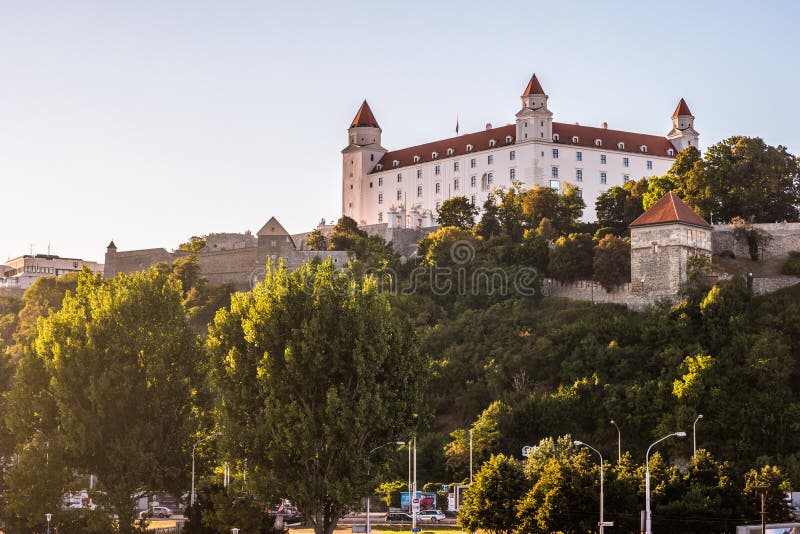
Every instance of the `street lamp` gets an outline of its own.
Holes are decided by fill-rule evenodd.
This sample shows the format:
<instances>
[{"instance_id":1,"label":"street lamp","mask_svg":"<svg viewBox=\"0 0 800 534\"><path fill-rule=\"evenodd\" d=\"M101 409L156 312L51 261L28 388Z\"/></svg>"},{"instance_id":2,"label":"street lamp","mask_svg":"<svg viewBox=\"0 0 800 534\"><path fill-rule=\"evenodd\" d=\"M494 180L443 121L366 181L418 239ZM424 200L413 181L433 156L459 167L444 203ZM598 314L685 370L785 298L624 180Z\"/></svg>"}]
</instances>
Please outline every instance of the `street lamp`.
<instances>
[{"instance_id":1,"label":"street lamp","mask_svg":"<svg viewBox=\"0 0 800 534\"><path fill-rule=\"evenodd\" d=\"M649 454L653 446L671 437L686 437L686 433L682 431L678 431L667 435L661 438L649 446L646 453L646 518L645 516L646 525L645 534L652 534L651 521L650 490Z\"/></svg>"},{"instance_id":2,"label":"street lamp","mask_svg":"<svg viewBox=\"0 0 800 534\"><path fill-rule=\"evenodd\" d=\"M598 454L600 458L600 502L599 531L600 534L604 534L604 529L605 525L604 518L604 464L602 454L596 449L590 445L578 440L572 442L577 446L585 446Z\"/></svg>"},{"instance_id":3,"label":"street lamp","mask_svg":"<svg viewBox=\"0 0 800 534\"><path fill-rule=\"evenodd\" d=\"M695 420L693 424L693 459L696 459L696 426L698 421L703 418L703 414L699 414Z\"/></svg>"},{"instance_id":4,"label":"street lamp","mask_svg":"<svg viewBox=\"0 0 800 534\"><path fill-rule=\"evenodd\" d=\"M469 433L469 484L471 485L473 481L473 428L470 428ZM474 426L479 427L483 423L479 423Z\"/></svg>"},{"instance_id":5,"label":"street lamp","mask_svg":"<svg viewBox=\"0 0 800 534\"><path fill-rule=\"evenodd\" d=\"M369 534L371 533L371 529L370 506L371 496L369 495L367 496L366 523L366 533ZM388 442L384 444L374 448L370 450L367 456L371 455L375 451L389 445L395 445L400 446L405 445L405 441L395 441L393 442ZM370 468L370 464L368 462L367 469L367 476L369 477Z\"/></svg>"},{"instance_id":6,"label":"street lamp","mask_svg":"<svg viewBox=\"0 0 800 534\"><path fill-rule=\"evenodd\" d=\"M234 534L239 534L240 530L239 528L235 528L235 527L231 529L231 533Z\"/></svg>"},{"instance_id":7,"label":"street lamp","mask_svg":"<svg viewBox=\"0 0 800 534\"><path fill-rule=\"evenodd\" d=\"M615 426L618 432L618 464L621 460L621 432L615 420L610 420L610 423L614 426Z\"/></svg>"},{"instance_id":8,"label":"street lamp","mask_svg":"<svg viewBox=\"0 0 800 534\"><path fill-rule=\"evenodd\" d=\"M46 513L45 515L47 522L47 534L51 533L50 532L50 523L52 518L52 514L50 513Z\"/></svg>"},{"instance_id":9,"label":"street lamp","mask_svg":"<svg viewBox=\"0 0 800 534\"><path fill-rule=\"evenodd\" d=\"M190 502L190 506L193 506L195 499L195 451L198 445L211 438L220 436L222 433L218 432L202 438L195 443L192 449L192 472L191 487Z\"/></svg>"}]
</instances>

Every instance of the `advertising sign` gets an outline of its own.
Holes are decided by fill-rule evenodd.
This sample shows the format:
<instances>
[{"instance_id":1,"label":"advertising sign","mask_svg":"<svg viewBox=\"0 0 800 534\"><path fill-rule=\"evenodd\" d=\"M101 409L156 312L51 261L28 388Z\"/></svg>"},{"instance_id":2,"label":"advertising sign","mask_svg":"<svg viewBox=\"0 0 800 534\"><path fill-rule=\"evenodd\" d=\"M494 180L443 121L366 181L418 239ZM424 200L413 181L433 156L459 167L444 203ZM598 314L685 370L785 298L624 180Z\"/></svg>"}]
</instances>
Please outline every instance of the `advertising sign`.
<instances>
[{"instance_id":1,"label":"advertising sign","mask_svg":"<svg viewBox=\"0 0 800 534\"><path fill-rule=\"evenodd\" d=\"M420 511L436 509L436 493L431 493L421 492L417 491L415 496L419 501L419 509ZM400 508L407 513L413 513L412 508L412 503L411 494L407 492L402 492L400 495Z\"/></svg>"}]
</instances>

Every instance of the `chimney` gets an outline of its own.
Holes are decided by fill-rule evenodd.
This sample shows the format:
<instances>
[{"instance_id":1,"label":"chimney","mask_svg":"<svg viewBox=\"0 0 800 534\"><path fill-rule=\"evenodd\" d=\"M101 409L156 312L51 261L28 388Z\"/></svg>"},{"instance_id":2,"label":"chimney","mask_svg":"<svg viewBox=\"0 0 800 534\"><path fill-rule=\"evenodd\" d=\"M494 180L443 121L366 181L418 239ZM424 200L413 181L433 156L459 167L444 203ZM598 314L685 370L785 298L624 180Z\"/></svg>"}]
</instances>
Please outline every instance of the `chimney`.
<instances>
[{"instance_id":1,"label":"chimney","mask_svg":"<svg viewBox=\"0 0 800 534\"><path fill-rule=\"evenodd\" d=\"M492 124L490 123L486 123L486 130L488 130L492 129Z\"/></svg>"},{"instance_id":2,"label":"chimney","mask_svg":"<svg viewBox=\"0 0 800 534\"><path fill-rule=\"evenodd\" d=\"M601 127L603 129L608 129L608 125L607 122L602 122Z\"/></svg>"}]
</instances>

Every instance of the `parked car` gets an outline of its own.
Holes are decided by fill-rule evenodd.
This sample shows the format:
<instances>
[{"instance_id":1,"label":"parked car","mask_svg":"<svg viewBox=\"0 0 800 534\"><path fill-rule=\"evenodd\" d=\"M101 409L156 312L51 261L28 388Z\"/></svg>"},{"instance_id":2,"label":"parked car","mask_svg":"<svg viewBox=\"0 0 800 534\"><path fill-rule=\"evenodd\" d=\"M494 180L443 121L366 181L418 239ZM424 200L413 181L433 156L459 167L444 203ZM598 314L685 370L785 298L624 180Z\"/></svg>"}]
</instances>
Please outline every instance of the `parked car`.
<instances>
[{"instance_id":1,"label":"parked car","mask_svg":"<svg viewBox=\"0 0 800 534\"><path fill-rule=\"evenodd\" d=\"M150 517L167 518L171 517L172 513L170 509L166 507L162 506L155 506L148 509L140 512L139 517L141 519L149 518Z\"/></svg>"},{"instance_id":2,"label":"parked car","mask_svg":"<svg viewBox=\"0 0 800 534\"><path fill-rule=\"evenodd\" d=\"M424 510L418 513L418 520L421 521L434 522L438 522L444 520L446 516L442 511L438 510Z\"/></svg>"},{"instance_id":3,"label":"parked car","mask_svg":"<svg viewBox=\"0 0 800 534\"><path fill-rule=\"evenodd\" d=\"M413 520L409 514L397 512L387 513L385 520L388 523L411 523Z\"/></svg>"}]
</instances>

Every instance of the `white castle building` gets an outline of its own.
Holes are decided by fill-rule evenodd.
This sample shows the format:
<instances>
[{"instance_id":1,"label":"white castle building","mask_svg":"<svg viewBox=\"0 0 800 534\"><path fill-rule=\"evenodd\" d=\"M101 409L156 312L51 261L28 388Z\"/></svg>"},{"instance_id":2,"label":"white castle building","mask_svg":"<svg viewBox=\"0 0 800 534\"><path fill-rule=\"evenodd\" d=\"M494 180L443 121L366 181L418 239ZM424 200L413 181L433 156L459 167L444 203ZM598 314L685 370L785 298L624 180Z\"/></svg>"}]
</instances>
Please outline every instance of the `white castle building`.
<instances>
[{"instance_id":1,"label":"white castle building","mask_svg":"<svg viewBox=\"0 0 800 534\"><path fill-rule=\"evenodd\" d=\"M678 152L689 146L698 147L699 134L694 129L694 117L682 98L672 117L672 129L666 137L608 129L605 123L599 128L553 121L553 114L548 108L548 98L534 73L521 98L522 106L513 124L495 128L488 124L486 130L412 147L389 151L381 145L381 130L367 102L362 104L348 130L348 145L343 151L343 181L342 212L362 225L385 223L390 227L420 228L434 225L441 202L453 196L464 196L480 207L494 188L507 188L517 181L527 188L538 185L561 189L566 182L578 186L586 203L583 220L595 220L595 199L608 188L643 177L664 174L672 165Z\"/></svg>"}]
</instances>

